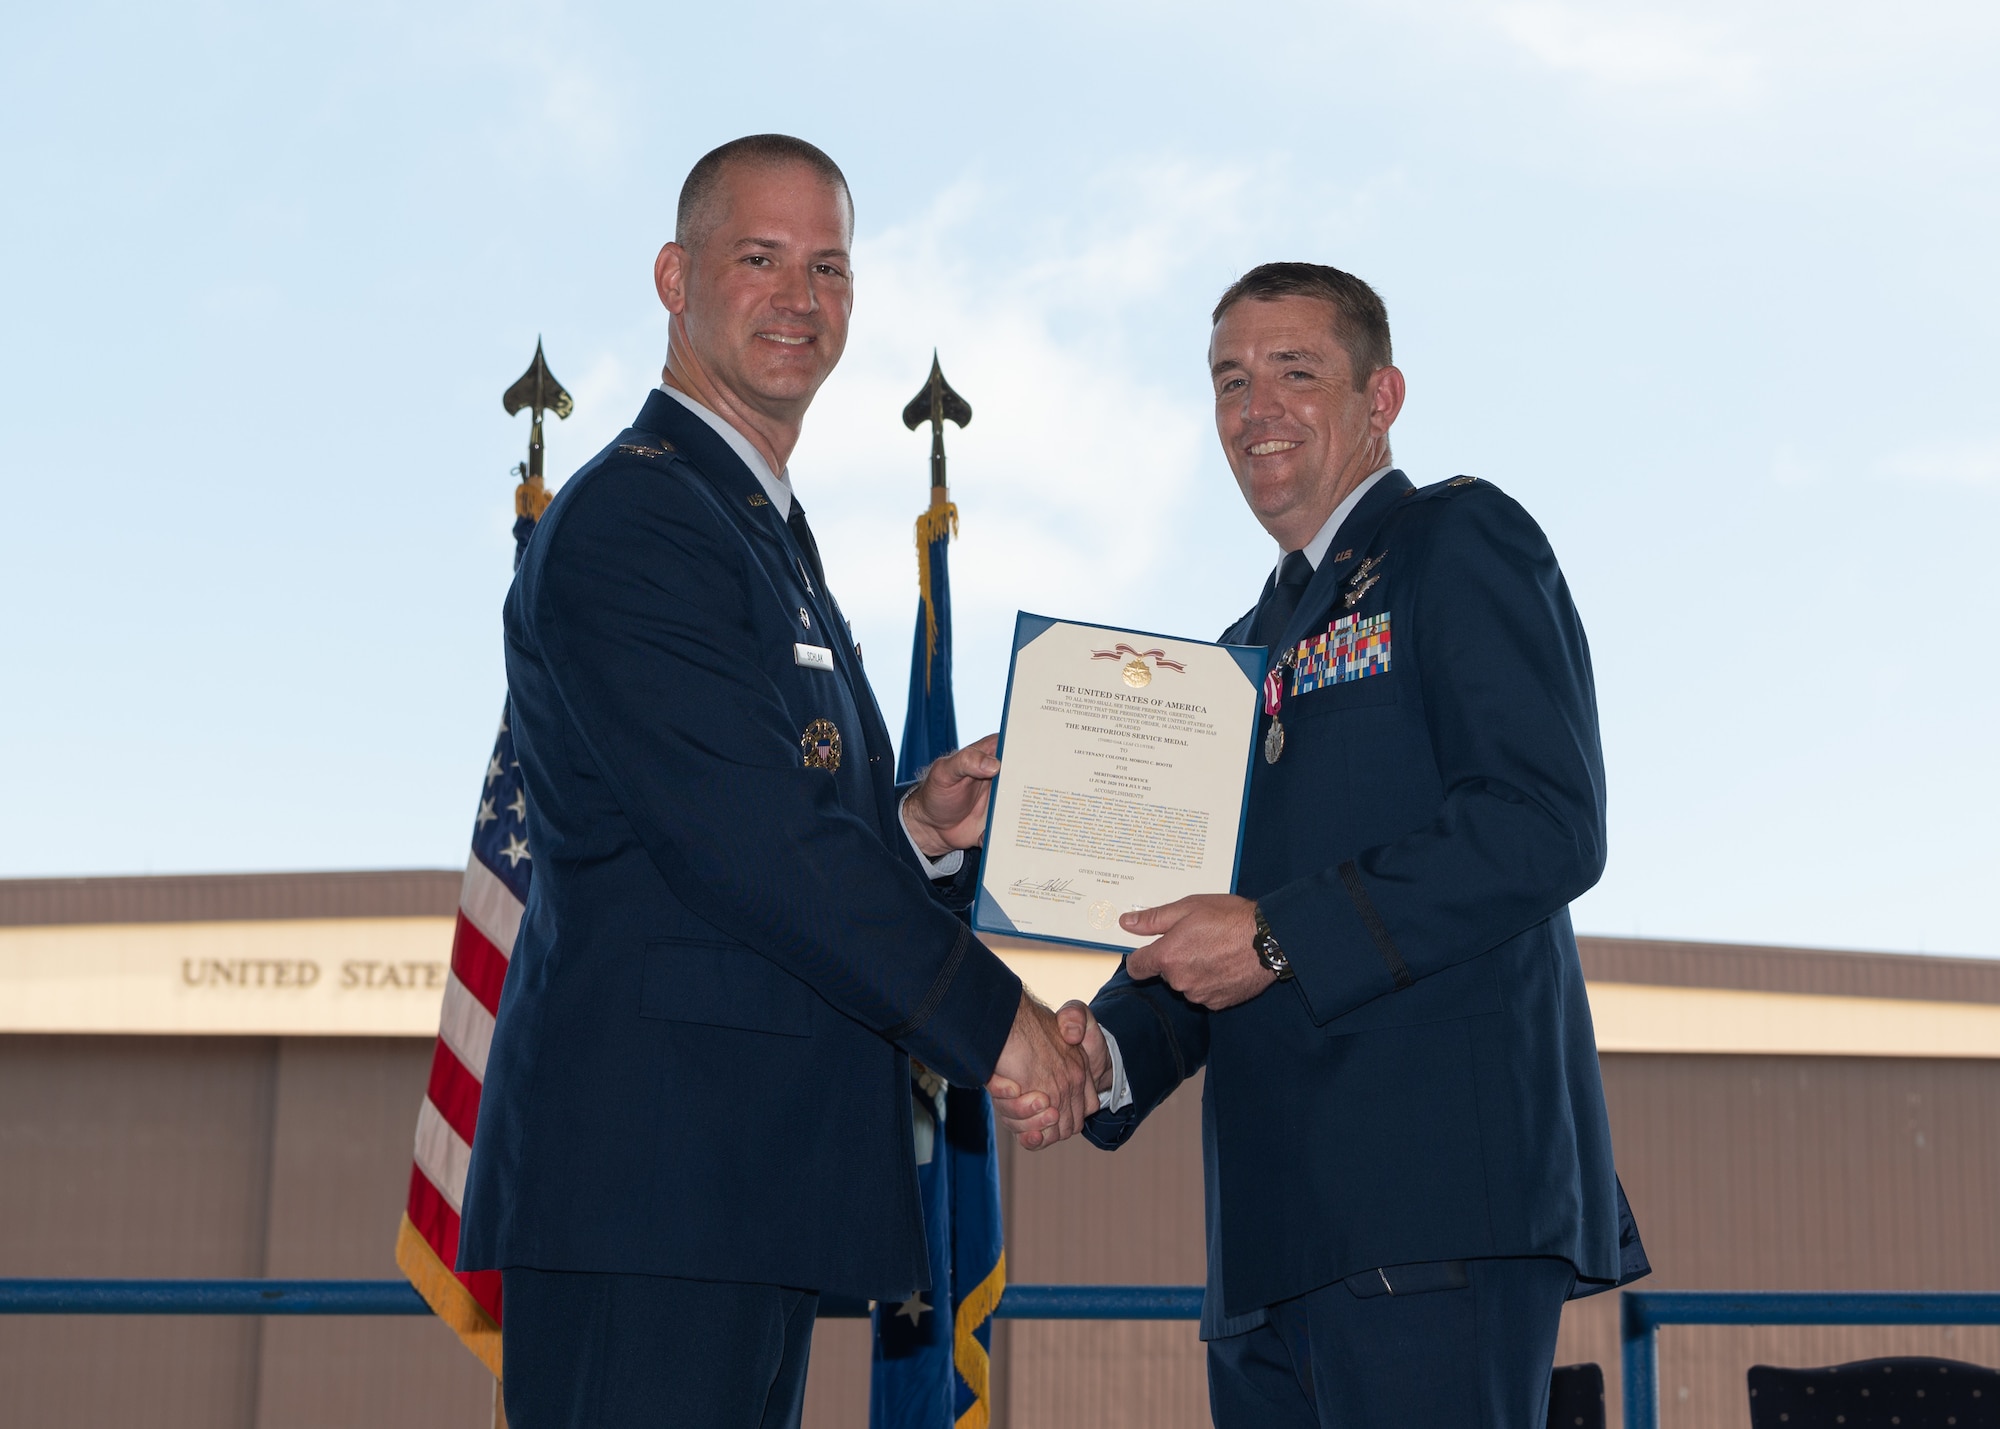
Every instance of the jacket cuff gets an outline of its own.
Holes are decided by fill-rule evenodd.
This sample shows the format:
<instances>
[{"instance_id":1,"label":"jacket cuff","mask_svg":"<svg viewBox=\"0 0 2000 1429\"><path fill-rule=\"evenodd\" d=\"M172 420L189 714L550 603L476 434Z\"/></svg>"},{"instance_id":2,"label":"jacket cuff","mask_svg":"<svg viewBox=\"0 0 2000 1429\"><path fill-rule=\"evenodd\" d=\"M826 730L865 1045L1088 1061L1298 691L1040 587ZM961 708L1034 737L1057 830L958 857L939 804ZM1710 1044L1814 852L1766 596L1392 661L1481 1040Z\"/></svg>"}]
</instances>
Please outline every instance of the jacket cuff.
<instances>
[{"instance_id":1,"label":"jacket cuff","mask_svg":"<svg viewBox=\"0 0 2000 1429\"><path fill-rule=\"evenodd\" d=\"M1409 985L1412 977L1400 951L1376 910L1357 866L1351 862L1294 882L1256 900L1291 965L1295 981L1315 1025L1322 1025L1379 997Z\"/></svg>"},{"instance_id":2,"label":"jacket cuff","mask_svg":"<svg viewBox=\"0 0 2000 1429\"><path fill-rule=\"evenodd\" d=\"M962 851L964 855L963 861L957 872L949 877L932 881L930 885L933 898L950 911L961 914L968 913L976 899L982 864L982 850L975 848Z\"/></svg>"},{"instance_id":3,"label":"jacket cuff","mask_svg":"<svg viewBox=\"0 0 2000 1429\"><path fill-rule=\"evenodd\" d=\"M881 1033L958 1086L979 1087L991 1077L1013 1026L1023 989L1019 977L961 925L954 944L922 1004L905 1023Z\"/></svg>"},{"instance_id":4,"label":"jacket cuff","mask_svg":"<svg viewBox=\"0 0 2000 1429\"><path fill-rule=\"evenodd\" d=\"M1123 990L1101 995L1091 1003L1091 1013L1117 1042L1131 1100L1124 1109L1100 1112L1085 1121L1086 1131L1096 1126L1104 1135L1116 1137L1108 1141L1091 1136L1101 1146L1115 1145L1123 1141L1146 1115L1168 1097L1189 1075L1187 1059L1166 1019L1141 995Z\"/></svg>"}]
</instances>

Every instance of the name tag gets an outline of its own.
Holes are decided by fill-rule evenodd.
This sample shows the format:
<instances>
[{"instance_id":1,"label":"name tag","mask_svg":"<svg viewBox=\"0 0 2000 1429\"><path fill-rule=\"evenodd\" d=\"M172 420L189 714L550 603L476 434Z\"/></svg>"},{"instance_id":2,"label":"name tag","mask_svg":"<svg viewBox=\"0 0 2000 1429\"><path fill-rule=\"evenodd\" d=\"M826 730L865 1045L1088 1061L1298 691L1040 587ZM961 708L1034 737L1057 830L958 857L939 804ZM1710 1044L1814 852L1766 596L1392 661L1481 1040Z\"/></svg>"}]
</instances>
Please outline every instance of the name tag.
<instances>
[{"instance_id":1,"label":"name tag","mask_svg":"<svg viewBox=\"0 0 2000 1429\"><path fill-rule=\"evenodd\" d=\"M835 669L831 650L827 647L799 643L794 646L795 664L802 667L831 672Z\"/></svg>"}]
</instances>

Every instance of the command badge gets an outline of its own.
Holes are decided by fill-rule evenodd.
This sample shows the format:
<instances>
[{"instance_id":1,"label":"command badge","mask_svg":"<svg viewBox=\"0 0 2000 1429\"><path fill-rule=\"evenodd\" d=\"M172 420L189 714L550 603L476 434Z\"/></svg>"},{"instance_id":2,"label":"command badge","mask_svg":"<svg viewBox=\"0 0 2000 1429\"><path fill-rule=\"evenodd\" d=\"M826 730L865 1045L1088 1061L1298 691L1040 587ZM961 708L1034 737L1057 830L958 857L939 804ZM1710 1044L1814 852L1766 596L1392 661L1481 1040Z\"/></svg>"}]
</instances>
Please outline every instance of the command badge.
<instances>
[{"instance_id":1,"label":"command badge","mask_svg":"<svg viewBox=\"0 0 2000 1429\"><path fill-rule=\"evenodd\" d=\"M825 769L830 772L837 770L840 764L842 746L840 732L830 720L816 718L805 730L801 739L805 767Z\"/></svg>"}]
</instances>

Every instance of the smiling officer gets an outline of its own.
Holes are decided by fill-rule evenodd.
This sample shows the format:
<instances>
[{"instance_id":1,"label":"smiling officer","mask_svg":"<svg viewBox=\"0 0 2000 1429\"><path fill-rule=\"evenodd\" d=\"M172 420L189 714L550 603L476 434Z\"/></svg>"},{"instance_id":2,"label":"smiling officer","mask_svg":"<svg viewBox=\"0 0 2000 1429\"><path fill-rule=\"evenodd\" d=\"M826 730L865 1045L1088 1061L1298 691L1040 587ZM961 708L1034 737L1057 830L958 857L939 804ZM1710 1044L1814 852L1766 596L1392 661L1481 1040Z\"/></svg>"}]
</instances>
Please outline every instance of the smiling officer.
<instances>
[{"instance_id":1,"label":"smiling officer","mask_svg":"<svg viewBox=\"0 0 2000 1429\"><path fill-rule=\"evenodd\" d=\"M1219 438L1247 505L1283 553L1258 602L1222 639L1267 646L1272 660L1236 895L1198 896L1124 917L1125 928L1157 940L1133 953L1088 1008L1070 1003L1059 1016L1089 1053L1107 1106L1084 1129L1099 1147L1118 1147L1178 1084L1205 1065L1204 1134L1210 1273L1204 1316L1214 1420L1225 1429L1543 1425L1561 1305L1644 1273L1644 1258L1616 1181L1590 1016L1567 904L1596 882L1604 865L1604 783L1588 646L1552 550L1531 517L1495 487L1466 476L1419 489L1391 464L1389 433L1405 398L1381 299L1357 277L1319 264L1273 263L1250 271L1216 305L1209 354ZM1031 1095L1002 1102L1002 1116L1030 1148L1061 1135Z\"/></svg>"},{"instance_id":2,"label":"smiling officer","mask_svg":"<svg viewBox=\"0 0 2000 1429\"><path fill-rule=\"evenodd\" d=\"M996 1070L1055 1099L1070 1130L1095 1106L1082 1056L962 920L996 760L990 738L942 759L910 790L893 785L894 751L786 470L809 404L842 353L851 305L852 200L838 167L810 143L771 134L728 143L694 165L654 275L672 326L666 376L633 425L566 483L536 527L504 610L511 725L527 789L529 842L537 868L500 1003L476 1125L458 1265L503 1271L505 1404L513 1429L670 1424L759 1429L798 1424L818 1291L888 1300L929 1286L908 1093L912 1053L956 1084L981 1085Z\"/></svg>"}]
</instances>

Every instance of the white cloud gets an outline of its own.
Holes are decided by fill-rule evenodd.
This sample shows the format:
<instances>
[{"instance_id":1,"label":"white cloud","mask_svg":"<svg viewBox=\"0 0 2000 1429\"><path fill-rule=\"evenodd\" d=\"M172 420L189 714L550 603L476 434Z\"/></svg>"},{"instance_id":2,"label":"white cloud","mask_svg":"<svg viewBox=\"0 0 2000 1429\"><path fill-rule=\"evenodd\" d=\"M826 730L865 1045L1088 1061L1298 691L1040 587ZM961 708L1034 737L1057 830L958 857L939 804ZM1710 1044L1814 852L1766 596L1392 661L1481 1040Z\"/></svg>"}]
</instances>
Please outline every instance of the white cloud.
<instances>
[{"instance_id":1,"label":"white cloud","mask_svg":"<svg viewBox=\"0 0 2000 1429\"><path fill-rule=\"evenodd\" d=\"M1760 61L1737 43L1725 27L1666 12L1573 5L1552 0L1501 7L1496 17L1503 34L1546 66L1609 87L1676 91L1700 98L1739 98L1752 93L1760 77Z\"/></svg>"},{"instance_id":2,"label":"white cloud","mask_svg":"<svg viewBox=\"0 0 2000 1429\"><path fill-rule=\"evenodd\" d=\"M600 351L591 357L578 380L565 384L575 403L571 417L562 421L559 433L553 416L545 422L545 441L552 450L546 464L546 482L551 491L557 490L572 472L609 443L634 417L645 391L659 380L614 351ZM560 440L561 456L553 451Z\"/></svg>"},{"instance_id":3,"label":"white cloud","mask_svg":"<svg viewBox=\"0 0 2000 1429\"><path fill-rule=\"evenodd\" d=\"M1005 197L964 183L943 194L918 221L856 244L856 312L848 353L816 403L794 465L803 501L816 510L839 589L858 623L865 612L906 623L916 593L911 524L928 499L928 431L906 432L898 414L923 383L935 345L947 377L975 409L969 430L946 429L951 480L969 535L954 551L953 600L965 615L1031 606L1066 612L1153 575L1212 437L1207 426L1199 354L1189 352L1186 390L1146 378L1159 369L1138 350L1133 321L1173 293L1191 266L1234 229L1240 175L1175 167L1143 171L1115 181L1125 200L1103 208L1114 215L1088 232L1044 233L996 244L991 235L1011 220Z\"/></svg>"},{"instance_id":4,"label":"white cloud","mask_svg":"<svg viewBox=\"0 0 2000 1429\"><path fill-rule=\"evenodd\" d=\"M1881 465L1885 473L1900 479L1928 484L1975 488L2000 488L2000 438L1933 445L1912 449L1890 456Z\"/></svg>"}]
</instances>

